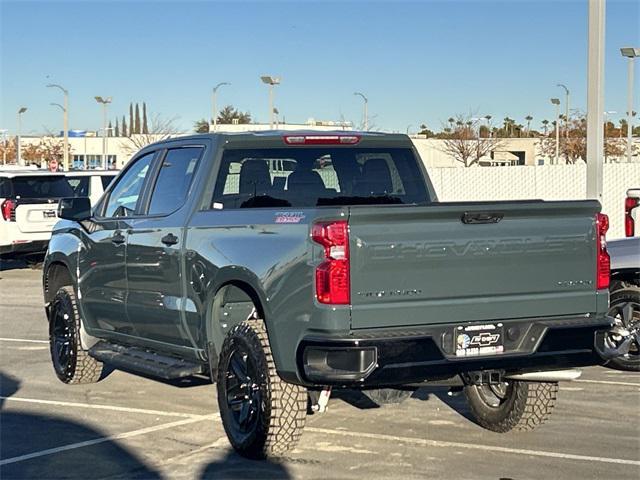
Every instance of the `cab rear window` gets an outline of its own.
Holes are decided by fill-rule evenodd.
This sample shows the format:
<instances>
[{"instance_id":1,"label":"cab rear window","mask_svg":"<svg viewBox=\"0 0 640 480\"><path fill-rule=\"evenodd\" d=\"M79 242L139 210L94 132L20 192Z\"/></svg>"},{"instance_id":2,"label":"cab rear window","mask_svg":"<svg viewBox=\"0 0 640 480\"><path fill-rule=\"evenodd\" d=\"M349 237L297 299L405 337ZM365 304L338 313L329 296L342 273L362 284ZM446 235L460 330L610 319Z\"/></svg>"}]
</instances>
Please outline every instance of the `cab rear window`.
<instances>
[{"instance_id":1,"label":"cab rear window","mask_svg":"<svg viewBox=\"0 0 640 480\"><path fill-rule=\"evenodd\" d=\"M330 148L320 148L241 150L228 150L224 153L212 201L212 208L225 208L312 207L334 205L408 204L427 204L430 199L414 153L411 149Z\"/></svg>"},{"instance_id":2,"label":"cab rear window","mask_svg":"<svg viewBox=\"0 0 640 480\"><path fill-rule=\"evenodd\" d=\"M30 199L49 198L61 198L74 196L74 191L64 176L48 176L42 175L40 176L25 176L15 177L11 179L11 196L18 198Z\"/></svg>"}]
</instances>

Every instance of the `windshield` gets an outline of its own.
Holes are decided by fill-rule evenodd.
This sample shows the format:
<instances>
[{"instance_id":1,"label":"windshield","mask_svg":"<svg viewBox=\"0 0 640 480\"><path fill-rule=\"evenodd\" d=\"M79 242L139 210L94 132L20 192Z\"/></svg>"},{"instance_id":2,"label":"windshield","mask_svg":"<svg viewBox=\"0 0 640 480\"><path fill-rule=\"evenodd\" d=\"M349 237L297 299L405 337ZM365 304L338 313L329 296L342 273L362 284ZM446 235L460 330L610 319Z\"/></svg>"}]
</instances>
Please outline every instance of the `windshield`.
<instances>
[{"instance_id":1,"label":"windshield","mask_svg":"<svg viewBox=\"0 0 640 480\"><path fill-rule=\"evenodd\" d=\"M13 196L17 198L30 199L74 197L74 191L64 176L49 176L41 175L31 177L27 176L13 177L12 184Z\"/></svg>"},{"instance_id":2,"label":"windshield","mask_svg":"<svg viewBox=\"0 0 640 480\"><path fill-rule=\"evenodd\" d=\"M417 159L411 149L328 148L294 148L249 150L228 150L224 153L213 199L214 208L310 207L332 205L410 204L425 204L430 202L423 177L417 164Z\"/></svg>"}]
</instances>

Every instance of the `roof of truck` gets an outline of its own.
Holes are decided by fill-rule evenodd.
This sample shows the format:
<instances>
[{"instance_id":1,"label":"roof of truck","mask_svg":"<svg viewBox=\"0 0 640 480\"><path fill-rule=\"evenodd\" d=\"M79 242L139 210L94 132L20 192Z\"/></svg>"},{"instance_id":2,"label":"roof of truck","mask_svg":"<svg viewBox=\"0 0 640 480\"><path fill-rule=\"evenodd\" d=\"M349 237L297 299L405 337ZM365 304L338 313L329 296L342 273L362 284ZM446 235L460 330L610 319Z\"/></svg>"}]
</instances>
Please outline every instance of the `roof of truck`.
<instances>
[{"instance_id":1,"label":"roof of truck","mask_svg":"<svg viewBox=\"0 0 640 480\"><path fill-rule=\"evenodd\" d=\"M267 140L270 142L274 142L285 137L308 136L320 137L333 136L356 136L360 138L357 144L344 144L338 146L345 147L353 147L364 141L368 143L374 141L390 142L407 145L411 144L410 138L406 134L364 131L344 130L333 130L329 131L308 129L302 130L267 130L240 132L225 132L194 134L190 135L173 137L156 142L145 147L146 148L171 142L196 141L204 138L208 138L212 139L221 138L239 143L246 142L251 143L262 140ZM294 147L299 147L304 145L290 145ZM282 146L289 146L282 142ZM317 147L322 145L314 145Z\"/></svg>"}]
</instances>

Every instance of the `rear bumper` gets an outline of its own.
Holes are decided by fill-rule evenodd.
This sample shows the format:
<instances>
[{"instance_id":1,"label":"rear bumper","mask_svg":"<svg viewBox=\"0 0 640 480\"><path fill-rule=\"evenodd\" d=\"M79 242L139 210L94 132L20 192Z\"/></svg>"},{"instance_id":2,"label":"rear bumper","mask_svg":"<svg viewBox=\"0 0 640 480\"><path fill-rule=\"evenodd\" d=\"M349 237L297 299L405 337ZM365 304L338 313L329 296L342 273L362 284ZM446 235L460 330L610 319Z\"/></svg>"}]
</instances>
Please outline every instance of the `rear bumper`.
<instances>
[{"instance_id":1,"label":"rear bumper","mask_svg":"<svg viewBox=\"0 0 640 480\"><path fill-rule=\"evenodd\" d=\"M0 255L3 257L17 256L22 254L39 253L45 253L48 246L49 240L36 240L32 241L27 241L5 245L0 245Z\"/></svg>"},{"instance_id":2,"label":"rear bumper","mask_svg":"<svg viewBox=\"0 0 640 480\"><path fill-rule=\"evenodd\" d=\"M297 353L298 379L288 379L308 386L321 385L376 387L410 384L452 377L461 373L484 370L501 370L505 372L525 372L545 370L555 370L603 364L604 334L612 325L607 317L600 318L580 317L505 322L505 353L490 356L456 357L452 338L455 325L439 325L412 331L385 331L353 332L353 336L339 338L333 337L307 337L299 344Z\"/></svg>"}]
</instances>

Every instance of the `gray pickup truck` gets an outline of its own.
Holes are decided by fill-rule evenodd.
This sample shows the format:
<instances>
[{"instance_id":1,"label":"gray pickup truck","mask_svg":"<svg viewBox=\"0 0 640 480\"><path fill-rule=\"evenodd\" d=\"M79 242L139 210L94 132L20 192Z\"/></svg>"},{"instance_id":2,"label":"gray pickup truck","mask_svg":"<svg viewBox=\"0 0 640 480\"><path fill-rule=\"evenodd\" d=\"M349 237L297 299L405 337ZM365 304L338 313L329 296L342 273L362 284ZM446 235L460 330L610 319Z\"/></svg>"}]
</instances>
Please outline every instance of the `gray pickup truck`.
<instances>
[{"instance_id":1,"label":"gray pickup truck","mask_svg":"<svg viewBox=\"0 0 640 480\"><path fill-rule=\"evenodd\" d=\"M612 323L608 316L609 259L604 240L608 222L597 201L441 203L408 136L357 132L271 132L212 134L176 138L151 145L139 152L113 182L93 210L85 198L63 199L43 270L44 294L55 374L65 384L97 382L104 374L103 365L165 379L207 375L217 384L219 409L230 443L243 455L256 458L281 454L297 444L309 409L323 411L332 388L358 389L378 403L403 399L409 388L431 382L458 382L479 425L498 432L533 429L548 417L556 399L559 381L577 377L576 367L601 364L614 347L606 342Z\"/></svg>"}]
</instances>

